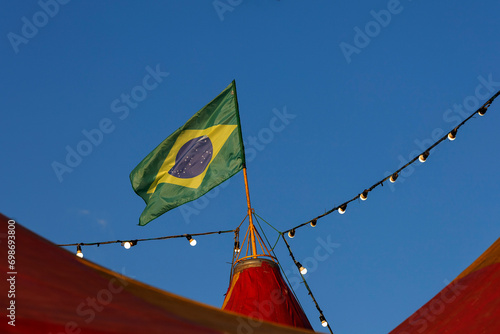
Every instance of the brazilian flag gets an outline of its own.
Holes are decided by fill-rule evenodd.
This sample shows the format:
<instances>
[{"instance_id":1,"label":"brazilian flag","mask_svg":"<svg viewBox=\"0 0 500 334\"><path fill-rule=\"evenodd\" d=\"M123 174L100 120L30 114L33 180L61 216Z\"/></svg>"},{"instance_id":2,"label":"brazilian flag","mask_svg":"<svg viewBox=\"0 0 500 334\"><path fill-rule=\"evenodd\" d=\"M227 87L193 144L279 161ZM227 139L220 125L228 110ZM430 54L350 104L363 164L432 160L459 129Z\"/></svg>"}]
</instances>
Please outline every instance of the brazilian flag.
<instances>
[{"instance_id":1,"label":"brazilian flag","mask_svg":"<svg viewBox=\"0 0 500 334\"><path fill-rule=\"evenodd\" d=\"M164 213L174 208L198 198L213 188L231 177L241 170L245 163L244 151L239 116L235 80L227 88L166 139L139 163L137 167L131 172L130 177L133 189L147 204L139 219L139 225L143 226Z\"/></svg>"}]
</instances>

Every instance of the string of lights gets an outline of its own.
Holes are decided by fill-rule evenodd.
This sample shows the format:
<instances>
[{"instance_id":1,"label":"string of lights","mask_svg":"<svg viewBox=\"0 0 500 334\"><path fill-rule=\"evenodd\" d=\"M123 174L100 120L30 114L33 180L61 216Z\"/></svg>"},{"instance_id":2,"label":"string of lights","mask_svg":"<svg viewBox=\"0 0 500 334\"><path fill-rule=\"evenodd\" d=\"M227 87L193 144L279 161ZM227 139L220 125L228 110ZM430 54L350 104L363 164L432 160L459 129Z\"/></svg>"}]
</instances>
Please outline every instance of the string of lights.
<instances>
[{"instance_id":1,"label":"string of lights","mask_svg":"<svg viewBox=\"0 0 500 334\"><path fill-rule=\"evenodd\" d=\"M193 237L196 236L201 236L217 234L231 233L235 233L239 232L239 228L233 230L216 231L210 232L198 233L175 235L158 237L150 238L137 239L119 240L110 241L94 242L85 242L65 244L59 244L58 246L64 247L65 246L76 246L77 248L76 256L83 258L82 246L95 246L99 247L100 245L109 244L114 244L118 243L122 245L125 249L129 249L134 246L141 242L157 240L162 240L178 238L186 238L191 246L196 246L197 242Z\"/></svg>"},{"instance_id":2,"label":"string of lights","mask_svg":"<svg viewBox=\"0 0 500 334\"><path fill-rule=\"evenodd\" d=\"M289 238L294 238L297 229L309 224L312 227L316 227L318 219L326 216L336 211L340 214L344 214L349 203L359 199L363 201L367 200L368 194L370 192L378 186L383 186L383 183L388 180L392 183L396 182L399 173L418 160L423 164L429 156L431 150L447 139L451 141L455 140L458 130L461 127L476 115L484 116L491 103L500 95L500 90L485 103L478 109L465 119L453 129L430 146L424 151L415 157L390 175L377 182L370 187L364 190L349 200L314 218L306 222L284 231L279 233L285 243L290 255L298 270L303 282L317 309L320 314L320 320L323 327L328 327L331 333L333 333L308 284L304 277L308 270L301 263L297 261L284 235L287 234ZM272 227L267 221L266 223Z\"/></svg>"},{"instance_id":3,"label":"string of lights","mask_svg":"<svg viewBox=\"0 0 500 334\"><path fill-rule=\"evenodd\" d=\"M447 139L451 141L455 140L457 133L460 128L477 114L483 117L491 104L500 94L500 90L496 93L490 99L453 129L431 145L424 151L416 156L406 164L392 173L391 175L384 178L372 185L371 187L367 188L349 200L314 218L306 222L284 231L283 233L288 233L289 238L293 238L297 229L309 224L310 226L315 227L317 223L318 219L322 218L336 211L340 214L345 214L348 204L358 199L366 200L369 192L379 186L383 186L383 183L388 180L392 183L396 182L399 174L402 171L418 160L422 163L426 161L430 154L430 151Z\"/></svg>"},{"instance_id":4,"label":"string of lights","mask_svg":"<svg viewBox=\"0 0 500 334\"><path fill-rule=\"evenodd\" d=\"M307 272L307 269L300 264L295 258L290 247L290 246L286 240L283 233L282 232L281 236L287 247L290 255L292 259L299 271L299 273L303 282L317 309L320 315L320 317L319 318L323 327L328 327L329 330L331 334L333 334L333 332L323 313L323 312L319 306L304 276Z\"/></svg>"}]
</instances>

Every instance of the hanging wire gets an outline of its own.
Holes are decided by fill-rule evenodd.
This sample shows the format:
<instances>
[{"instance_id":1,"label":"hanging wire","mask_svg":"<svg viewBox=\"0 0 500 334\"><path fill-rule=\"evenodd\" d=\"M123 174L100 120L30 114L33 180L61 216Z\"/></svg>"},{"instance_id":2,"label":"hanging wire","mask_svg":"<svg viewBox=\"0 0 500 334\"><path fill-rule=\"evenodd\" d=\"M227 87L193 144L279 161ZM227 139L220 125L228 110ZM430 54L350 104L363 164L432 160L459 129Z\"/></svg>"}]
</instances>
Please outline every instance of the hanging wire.
<instances>
[{"instance_id":1,"label":"hanging wire","mask_svg":"<svg viewBox=\"0 0 500 334\"><path fill-rule=\"evenodd\" d=\"M301 307L302 308L303 308L298 297L289 280L287 275L286 275L285 271L280 262L275 252L274 251L274 247L270 249L280 269L284 276L287 283L295 298ZM258 225L265 237L269 245L269 241L268 241L264 231L261 226L257 218L261 218L264 222L265 220L259 216L254 212L254 216ZM267 222L265 223L272 227L272 228L276 230L279 235L275 245L275 247L277 243L282 235L282 233L275 228L270 224Z\"/></svg>"},{"instance_id":2,"label":"hanging wire","mask_svg":"<svg viewBox=\"0 0 500 334\"><path fill-rule=\"evenodd\" d=\"M278 237L274 245L271 249L272 250L273 250L279 240L281 232L278 230L273 226L266 221L261 217L259 216L254 212L253 214L254 214L255 219L269 246L271 246L271 245L258 219L256 218L259 218L272 228L278 233Z\"/></svg>"},{"instance_id":3,"label":"hanging wire","mask_svg":"<svg viewBox=\"0 0 500 334\"><path fill-rule=\"evenodd\" d=\"M323 312L319 306L319 305L312 292L304 276L299 268L299 263L295 258L289 245L284 236L284 234L281 234L283 240L288 249L290 255L293 261L299 270L299 274L305 286L308 291L308 293L311 297L320 315L320 319L322 319L326 321L326 317L324 316ZM333 334L333 332L327 320L327 326L331 334Z\"/></svg>"},{"instance_id":4,"label":"hanging wire","mask_svg":"<svg viewBox=\"0 0 500 334\"><path fill-rule=\"evenodd\" d=\"M281 231L280 231L273 226L264 219L258 215L258 214L254 212L254 215L257 221L257 218L259 218L263 221L269 226L275 230L278 234L278 237L276 241L271 249L272 251L275 248L280 238L281 233L282 235ZM268 242L269 246L271 246L270 242L267 240L267 236L266 238L267 242ZM261 225L260 227L260 223L259 226L263 232Z\"/></svg>"},{"instance_id":5,"label":"hanging wire","mask_svg":"<svg viewBox=\"0 0 500 334\"><path fill-rule=\"evenodd\" d=\"M365 189L363 192L358 194L351 199L312 219L304 223L300 224L285 231L282 233L286 233L293 230L293 231L312 222L316 223L317 220L330 214L335 211L339 211L339 213L344 213L348 204L359 198L365 197L374 189L379 186L383 186L383 183L389 179L391 182L395 182L400 172L405 169L416 161L420 159L421 162L425 161L429 154L429 152L442 142L448 138L449 134L452 134L452 138L454 139L459 128L463 126L467 122L477 114L483 116L493 101L500 95L500 90L478 109L465 119L461 123L438 140L421 153L417 155L405 165L398 169L390 175L377 182L370 187Z\"/></svg>"},{"instance_id":6,"label":"hanging wire","mask_svg":"<svg viewBox=\"0 0 500 334\"><path fill-rule=\"evenodd\" d=\"M223 231L219 231L200 233L196 233L177 235L158 237L153 238L135 239L131 239L111 241L95 242L86 243L82 242L78 243L62 244L56 246L92 246L96 245L99 246L105 244L123 243L132 241L136 243L138 242L158 240L163 240L177 238L185 238L189 236L200 236L218 234L231 233L237 230L225 230Z\"/></svg>"}]
</instances>

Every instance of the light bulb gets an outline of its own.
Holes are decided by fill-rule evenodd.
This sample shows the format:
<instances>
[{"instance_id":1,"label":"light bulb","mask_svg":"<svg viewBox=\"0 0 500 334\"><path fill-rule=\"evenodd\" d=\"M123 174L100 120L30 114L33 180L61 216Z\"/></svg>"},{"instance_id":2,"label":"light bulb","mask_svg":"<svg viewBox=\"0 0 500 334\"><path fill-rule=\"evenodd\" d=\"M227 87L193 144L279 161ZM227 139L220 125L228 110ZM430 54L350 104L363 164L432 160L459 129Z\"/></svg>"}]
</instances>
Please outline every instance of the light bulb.
<instances>
[{"instance_id":1,"label":"light bulb","mask_svg":"<svg viewBox=\"0 0 500 334\"><path fill-rule=\"evenodd\" d=\"M483 107L481 107L478 112L478 113L480 116L484 116L486 112L487 108Z\"/></svg>"},{"instance_id":2,"label":"light bulb","mask_svg":"<svg viewBox=\"0 0 500 334\"><path fill-rule=\"evenodd\" d=\"M81 248L81 246L79 245L77 245L77 251L76 256L80 257L78 258L83 258L83 254Z\"/></svg>"},{"instance_id":3,"label":"light bulb","mask_svg":"<svg viewBox=\"0 0 500 334\"><path fill-rule=\"evenodd\" d=\"M303 275L307 274L307 269L304 267L298 262L296 264L299 269L300 273Z\"/></svg>"},{"instance_id":4,"label":"light bulb","mask_svg":"<svg viewBox=\"0 0 500 334\"><path fill-rule=\"evenodd\" d=\"M393 183L397 180L398 176L398 173L393 173L395 174L392 174L390 178L390 182Z\"/></svg>"},{"instance_id":5,"label":"light bulb","mask_svg":"<svg viewBox=\"0 0 500 334\"><path fill-rule=\"evenodd\" d=\"M128 250L129 249L137 244L137 240L131 240L129 241L125 241L120 244L124 247L124 248Z\"/></svg>"},{"instance_id":6,"label":"light bulb","mask_svg":"<svg viewBox=\"0 0 500 334\"><path fill-rule=\"evenodd\" d=\"M368 191L369 190L364 190L360 195L360 199L364 201L365 200L367 199Z\"/></svg>"},{"instance_id":7,"label":"light bulb","mask_svg":"<svg viewBox=\"0 0 500 334\"><path fill-rule=\"evenodd\" d=\"M338 208L338 212L341 214L344 214L346 210L347 204L343 204L342 206Z\"/></svg>"},{"instance_id":8,"label":"light bulb","mask_svg":"<svg viewBox=\"0 0 500 334\"><path fill-rule=\"evenodd\" d=\"M448 139L451 141L455 140L457 132L457 131L458 130L454 129L449 133L448 134Z\"/></svg>"},{"instance_id":9,"label":"light bulb","mask_svg":"<svg viewBox=\"0 0 500 334\"><path fill-rule=\"evenodd\" d=\"M311 227L315 227L317 224L317 219L313 219L310 223L310 225Z\"/></svg>"},{"instance_id":10,"label":"light bulb","mask_svg":"<svg viewBox=\"0 0 500 334\"><path fill-rule=\"evenodd\" d=\"M289 231L288 234L289 238L294 238L295 234L295 229L293 229Z\"/></svg>"},{"instance_id":11,"label":"light bulb","mask_svg":"<svg viewBox=\"0 0 500 334\"><path fill-rule=\"evenodd\" d=\"M319 318L323 327L327 327L328 325L328 323L323 315L322 316L321 314Z\"/></svg>"},{"instance_id":12,"label":"light bulb","mask_svg":"<svg viewBox=\"0 0 500 334\"><path fill-rule=\"evenodd\" d=\"M429 155L429 152L427 151L425 152L419 156L419 161L423 163L423 161L424 163Z\"/></svg>"},{"instance_id":13,"label":"light bulb","mask_svg":"<svg viewBox=\"0 0 500 334\"><path fill-rule=\"evenodd\" d=\"M240 246L240 245L239 241L235 241L235 244L234 249L235 253L239 253L241 251Z\"/></svg>"},{"instance_id":14,"label":"light bulb","mask_svg":"<svg viewBox=\"0 0 500 334\"><path fill-rule=\"evenodd\" d=\"M187 236L186 234L186 237L189 242L191 246L196 246L197 242L193 237L192 239L192 236L188 234Z\"/></svg>"}]
</instances>

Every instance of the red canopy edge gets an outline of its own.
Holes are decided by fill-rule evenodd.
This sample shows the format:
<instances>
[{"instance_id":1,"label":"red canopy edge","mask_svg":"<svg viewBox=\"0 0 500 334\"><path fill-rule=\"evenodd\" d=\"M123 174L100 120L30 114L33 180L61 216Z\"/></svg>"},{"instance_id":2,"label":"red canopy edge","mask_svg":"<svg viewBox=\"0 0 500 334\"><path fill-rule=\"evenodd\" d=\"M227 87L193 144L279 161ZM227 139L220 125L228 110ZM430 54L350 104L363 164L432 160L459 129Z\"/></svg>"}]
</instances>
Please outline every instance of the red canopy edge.
<instances>
[{"instance_id":1,"label":"red canopy edge","mask_svg":"<svg viewBox=\"0 0 500 334\"><path fill-rule=\"evenodd\" d=\"M397 327L389 334L412 334L417 333L434 334L463 334L480 333L485 334L492 333L500 333L500 238L453 281L433 298Z\"/></svg>"},{"instance_id":2,"label":"red canopy edge","mask_svg":"<svg viewBox=\"0 0 500 334\"><path fill-rule=\"evenodd\" d=\"M11 300L15 303L15 326L9 325L10 317L5 317L0 323L1 333L103 334L114 333L126 334L146 333L150 334L211 333L311 333L311 331L284 326L250 318L234 313L225 311L184 298L158 289L111 271L84 259L79 259L73 254L57 246L20 225L20 223L11 224L15 226L15 262L14 287L5 278L0 285L1 291L15 290L15 298L0 297L0 306L8 316ZM0 267L3 273L10 272L7 261L9 218L0 214L2 230L0 234Z\"/></svg>"}]
</instances>

